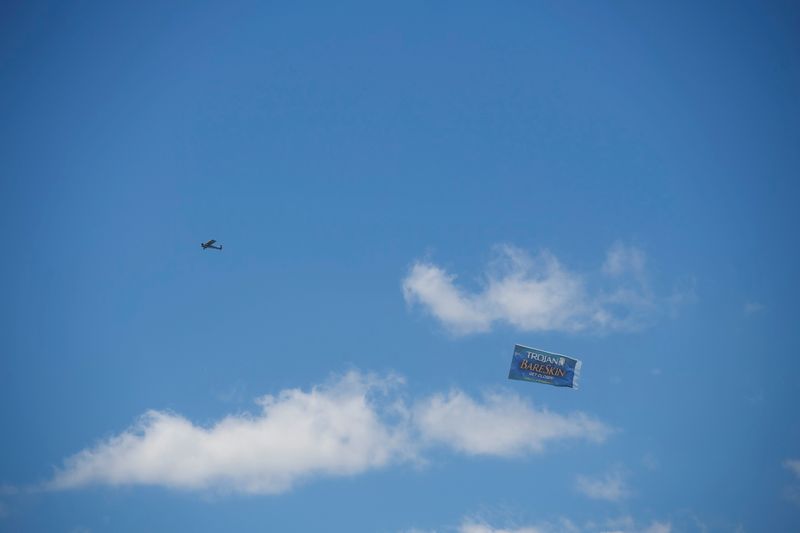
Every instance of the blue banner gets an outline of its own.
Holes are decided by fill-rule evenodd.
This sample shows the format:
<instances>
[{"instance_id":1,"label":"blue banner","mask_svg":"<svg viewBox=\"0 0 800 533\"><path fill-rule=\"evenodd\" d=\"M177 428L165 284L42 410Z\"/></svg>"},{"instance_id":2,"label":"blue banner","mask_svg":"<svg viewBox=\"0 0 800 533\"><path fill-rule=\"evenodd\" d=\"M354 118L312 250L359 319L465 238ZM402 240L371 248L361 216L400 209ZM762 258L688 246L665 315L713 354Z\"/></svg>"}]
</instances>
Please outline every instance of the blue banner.
<instances>
[{"instance_id":1,"label":"blue banner","mask_svg":"<svg viewBox=\"0 0 800 533\"><path fill-rule=\"evenodd\" d=\"M578 382L581 366L581 361L570 357L519 345L515 345L514 352L508 377L511 379L543 383L561 387L578 388Z\"/></svg>"}]
</instances>

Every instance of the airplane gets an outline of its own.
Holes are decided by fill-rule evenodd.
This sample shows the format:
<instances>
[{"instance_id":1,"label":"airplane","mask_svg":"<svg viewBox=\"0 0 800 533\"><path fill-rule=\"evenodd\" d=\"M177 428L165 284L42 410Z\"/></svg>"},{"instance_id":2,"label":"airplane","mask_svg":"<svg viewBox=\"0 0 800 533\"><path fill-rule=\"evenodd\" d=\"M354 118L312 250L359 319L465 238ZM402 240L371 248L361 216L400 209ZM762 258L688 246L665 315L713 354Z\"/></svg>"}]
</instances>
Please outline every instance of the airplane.
<instances>
[{"instance_id":1,"label":"airplane","mask_svg":"<svg viewBox=\"0 0 800 533\"><path fill-rule=\"evenodd\" d=\"M204 250L209 248L218 250L222 250L222 245L216 246L214 246L214 243L216 243L216 240L212 239L205 243L201 243L201 246Z\"/></svg>"}]
</instances>

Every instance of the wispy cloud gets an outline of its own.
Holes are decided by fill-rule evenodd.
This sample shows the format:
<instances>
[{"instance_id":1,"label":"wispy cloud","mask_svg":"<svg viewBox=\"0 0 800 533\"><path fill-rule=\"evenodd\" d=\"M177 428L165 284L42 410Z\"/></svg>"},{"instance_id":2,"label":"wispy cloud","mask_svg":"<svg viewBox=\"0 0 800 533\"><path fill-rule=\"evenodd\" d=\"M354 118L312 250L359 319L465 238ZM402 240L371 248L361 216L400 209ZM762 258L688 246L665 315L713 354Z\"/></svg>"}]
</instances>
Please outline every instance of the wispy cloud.
<instances>
[{"instance_id":1,"label":"wispy cloud","mask_svg":"<svg viewBox=\"0 0 800 533\"><path fill-rule=\"evenodd\" d=\"M6 484L2 484L0 487L0 496L5 497L12 497L17 495L21 492L19 488L11 485ZM8 504L4 501L0 499L0 519L5 518L10 515L10 508Z\"/></svg>"},{"instance_id":2,"label":"wispy cloud","mask_svg":"<svg viewBox=\"0 0 800 533\"><path fill-rule=\"evenodd\" d=\"M589 522L579 525L571 520L564 518L554 523L544 522L533 525L504 527L495 526L483 520L465 519L457 529L458 533L671 533L672 525L668 522L653 521L646 525L638 524L630 515L618 518L599 522Z\"/></svg>"},{"instance_id":3,"label":"wispy cloud","mask_svg":"<svg viewBox=\"0 0 800 533\"><path fill-rule=\"evenodd\" d=\"M259 413L230 415L205 428L177 414L153 410L146 413L134 426L67 459L44 488L52 490L70 489L93 484L113 485L155 485L179 489L225 491L271 494L286 492L303 480L316 477L349 476L397 463L421 460L422 451L435 445L463 453L505 456L524 451L543 451L546 443L573 438L601 442L611 431L602 423L582 413L562 415L535 408L513 395L491 395L476 400L460 390L429 396L407 405L400 390L404 380L397 377L382 378L354 371L310 390L292 389L258 399ZM514 406L514 420L508 413L509 404Z\"/></svg>"},{"instance_id":4,"label":"wispy cloud","mask_svg":"<svg viewBox=\"0 0 800 533\"><path fill-rule=\"evenodd\" d=\"M658 470L660 466L660 462L654 453L650 452L646 452L643 456L641 460L643 466L647 469L651 471Z\"/></svg>"},{"instance_id":5,"label":"wispy cloud","mask_svg":"<svg viewBox=\"0 0 800 533\"><path fill-rule=\"evenodd\" d=\"M545 533L545 530L537 527L529 526L511 529L501 528L496 528L485 523L465 522L460 527L458 530L459 533Z\"/></svg>"},{"instance_id":6,"label":"wispy cloud","mask_svg":"<svg viewBox=\"0 0 800 533\"><path fill-rule=\"evenodd\" d=\"M760 303L756 302L746 302L743 307L743 312L747 315L751 315L756 314L764 310L764 305Z\"/></svg>"},{"instance_id":7,"label":"wispy cloud","mask_svg":"<svg viewBox=\"0 0 800 533\"><path fill-rule=\"evenodd\" d=\"M783 466L795 475L800 480L800 460L796 459L788 459L783 462Z\"/></svg>"},{"instance_id":8,"label":"wispy cloud","mask_svg":"<svg viewBox=\"0 0 800 533\"><path fill-rule=\"evenodd\" d=\"M646 259L644 252L637 248L632 246L627 246L617 241L607 252L606 257L602 269L605 274L616 277L630 275L643 281L645 275Z\"/></svg>"},{"instance_id":9,"label":"wispy cloud","mask_svg":"<svg viewBox=\"0 0 800 533\"><path fill-rule=\"evenodd\" d=\"M653 522L651 525L642 530L641 529L642 533L670 533L672 529L671 524L666 522Z\"/></svg>"},{"instance_id":10,"label":"wispy cloud","mask_svg":"<svg viewBox=\"0 0 800 533\"><path fill-rule=\"evenodd\" d=\"M418 304L458 335L489 331L495 323L504 322L524 331L624 330L640 327L657 308L657 301L648 284L645 253L637 248L616 243L607 253L595 285L590 288L587 276L568 271L552 253L544 251L533 257L519 248L508 245L496 246L496 257L485 274L481 289L470 291L456 284L457 277L431 262L418 261L413 264L402 284L405 299L410 305Z\"/></svg>"},{"instance_id":11,"label":"wispy cloud","mask_svg":"<svg viewBox=\"0 0 800 533\"><path fill-rule=\"evenodd\" d=\"M567 415L556 414L545 409L537 409L519 396L507 394L487 394L482 402L476 401L463 392L456 390L449 393L434 395L415 407L415 422L424 438L448 445L463 453L474 455L489 455L510 456L525 452L542 452L547 444L562 439L581 439L596 442L603 442L612 431L605 424L582 413L575 413Z\"/></svg>"},{"instance_id":12,"label":"wispy cloud","mask_svg":"<svg viewBox=\"0 0 800 533\"><path fill-rule=\"evenodd\" d=\"M582 513L583 518L579 519L567 516L538 518L534 521L521 519L521 513L518 505L512 508L494 509L485 507L478 513L463 516L458 523L441 526L434 529L418 530L406 530L402 533L434 533L438 531L442 533L603 533L670 533L675 530L684 533L706 533L710 528L692 511L686 508L670 514L670 518L654 518L647 513L637 516L630 514L593 518ZM730 531L743 532L745 528L739 523L719 523L720 531ZM543 514L542 509L534 508L537 517Z\"/></svg>"},{"instance_id":13,"label":"wispy cloud","mask_svg":"<svg viewBox=\"0 0 800 533\"><path fill-rule=\"evenodd\" d=\"M795 483L786 486L783 493L786 500L800 506L800 484L797 483L800 481L800 459L787 459L781 464L795 476Z\"/></svg>"},{"instance_id":14,"label":"wispy cloud","mask_svg":"<svg viewBox=\"0 0 800 533\"><path fill-rule=\"evenodd\" d=\"M630 493L623 473L620 469L616 469L599 478L592 478L584 476L578 476L576 479L576 488L582 493L590 498L616 502L628 497Z\"/></svg>"}]
</instances>

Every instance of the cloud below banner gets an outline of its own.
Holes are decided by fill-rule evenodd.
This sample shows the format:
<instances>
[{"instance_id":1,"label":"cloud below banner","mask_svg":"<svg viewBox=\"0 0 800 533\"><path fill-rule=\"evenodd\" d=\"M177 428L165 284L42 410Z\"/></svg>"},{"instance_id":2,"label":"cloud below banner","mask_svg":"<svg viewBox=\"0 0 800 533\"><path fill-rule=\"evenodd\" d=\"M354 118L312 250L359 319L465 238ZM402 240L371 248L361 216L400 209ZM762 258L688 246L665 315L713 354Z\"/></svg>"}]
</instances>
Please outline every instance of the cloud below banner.
<instances>
[{"instance_id":1,"label":"cloud below banner","mask_svg":"<svg viewBox=\"0 0 800 533\"><path fill-rule=\"evenodd\" d=\"M536 408L517 395L487 395L476 399L459 390L423 397L409 406L403 398L404 380L396 376L383 377L354 371L307 390L291 389L257 399L260 410L253 414L231 414L208 426L197 425L179 414L154 410L148 411L133 426L66 459L43 488L51 490L72 489L90 485L152 485L179 489L271 494L285 493L302 481L320 477L350 476L400 463L419 462L428 448L442 447L458 453L507 456L525 452L544 452L545 446L566 439L602 442L611 432L605 424L583 413L559 414ZM507 424L502 415L508 402L515 403L515 418L527 420L524 425Z\"/></svg>"}]
</instances>

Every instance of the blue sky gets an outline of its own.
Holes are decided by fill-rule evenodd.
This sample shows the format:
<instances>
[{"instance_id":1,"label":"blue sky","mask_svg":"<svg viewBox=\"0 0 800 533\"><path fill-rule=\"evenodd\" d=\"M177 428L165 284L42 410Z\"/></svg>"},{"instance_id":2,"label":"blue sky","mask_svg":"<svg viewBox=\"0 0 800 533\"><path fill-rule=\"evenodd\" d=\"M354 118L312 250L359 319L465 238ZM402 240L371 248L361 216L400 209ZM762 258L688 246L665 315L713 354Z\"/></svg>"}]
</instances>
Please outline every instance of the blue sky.
<instances>
[{"instance_id":1,"label":"blue sky","mask_svg":"<svg viewBox=\"0 0 800 533\"><path fill-rule=\"evenodd\" d=\"M797 531L800 527L800 435L796 309L800 265L796 244L800 126L800 10L791 2L519 3L438 2L306 4L78 2L6 2L0 8L0 193L4 248L0 357L0 531L120 531L625 532ZM506 379L515 342L582 359L581 389L576 391ZM199 243L213 237L225 245L222 252L200 250Z\"/></svg>"}]
</instances>

